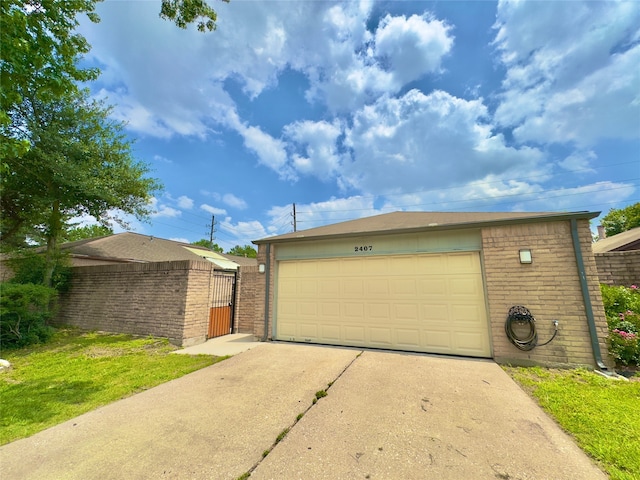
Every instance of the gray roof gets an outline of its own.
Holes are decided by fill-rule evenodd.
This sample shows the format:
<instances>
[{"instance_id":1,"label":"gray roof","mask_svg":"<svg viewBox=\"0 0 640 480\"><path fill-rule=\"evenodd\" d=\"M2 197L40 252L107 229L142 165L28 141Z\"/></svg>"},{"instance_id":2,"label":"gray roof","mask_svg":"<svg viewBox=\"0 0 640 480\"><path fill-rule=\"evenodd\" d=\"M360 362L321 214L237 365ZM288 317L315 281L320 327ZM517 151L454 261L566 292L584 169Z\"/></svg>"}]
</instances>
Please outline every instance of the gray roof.
<instances>
[{"instance_id":1,"label":"gray roof","mask_svg":"<svg viewBox=\"0 0 640 480\"><path fill-rule=\"evenodd\" d=\"M237 265L247 264L256 265L256 260L252 259L254 263L247 263L244 258L231 255L217 254L206 248L198 246L130 232L125 232L117 234L65 243L60 245L61 250L71 252L73 256L94 258L124 262L144 262L142 263L187 260L201 260L205 259L212 262L220 269L237 268ZM242 263L235 260L243 258Z\"/></svg>"},{"instance_id":2,"label":"gray roof","mask_svg":"<svg viewBox=\"0 0 640 480\"><path fill-rule=\"evenodd\" d=\"M591 246L594 253L601 253L613 251L619 251L640 250L640 227L639 227L599 240Z\"/></svg>"},{"instance_id":3,"label":"gray roof","mask_svg":"<svg viewBox=\"0 0 640 480\"><path fill-rule=\"evenodd\" d=\"M468 228L478 228L489 225L509 223L525 223L583 218L590 219L598 216L600 212L592 212L582 211L580 212L444 212L396 212L358 219L262 239L253 241L254 244L289 242L307 240L315 240L337 236L355 236L363 234L380 234L405 233L428 230L438 230Z\"/></svg>"}]
</instances>

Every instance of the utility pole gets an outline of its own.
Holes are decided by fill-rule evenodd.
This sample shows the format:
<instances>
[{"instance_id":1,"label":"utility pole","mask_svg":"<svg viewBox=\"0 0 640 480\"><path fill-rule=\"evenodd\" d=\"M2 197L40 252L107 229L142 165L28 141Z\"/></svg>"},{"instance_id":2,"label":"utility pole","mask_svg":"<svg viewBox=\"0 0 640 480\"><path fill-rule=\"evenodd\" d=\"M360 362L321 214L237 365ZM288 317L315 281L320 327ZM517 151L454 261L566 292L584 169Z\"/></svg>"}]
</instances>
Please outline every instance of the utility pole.
<instances>
[{"instance_id":1,"label":"utility pole","mask_svg":"<svg viewBox=\"0 0 640 480\"><path fill-rule=\"evenodd\" d=\"M294 202L293 204L293 231L296 232L297 230L297 225L296 210L296 206Z\"/></svg>"},{"instance_id":2,"label":"utility pole","mask_svg":"<svg viewBox=\"0 0 640 480\"><path fill-rule=\"evenodd\" d=\"M211 224L207 227L210 227L210 243L213 244L215 228L215 217L213 214L212 217Z\"/></svg>"}]
</instances>

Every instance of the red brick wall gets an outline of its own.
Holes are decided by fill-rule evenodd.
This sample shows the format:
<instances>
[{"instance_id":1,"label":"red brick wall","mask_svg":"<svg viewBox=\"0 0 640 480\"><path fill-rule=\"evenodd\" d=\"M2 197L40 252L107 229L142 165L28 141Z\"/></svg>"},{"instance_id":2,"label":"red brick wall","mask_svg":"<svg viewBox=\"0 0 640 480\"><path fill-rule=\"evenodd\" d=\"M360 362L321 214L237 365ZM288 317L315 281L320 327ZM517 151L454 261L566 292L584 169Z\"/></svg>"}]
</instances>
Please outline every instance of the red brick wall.
<instances>
[{"instance_id":1,"label":"red brick wall","mask_svg":"<svg viewBox=\"0 0 640 480\"><path fill-rule=\"evenodd\" d=\"M536 363L550 365L558 364L595 365L571 233L570 221L487 227L482 230L484 268L494 357L498 362L520 364ZM522 305L528 308L535 317L540 343L544 343L553 333L552 320L557 319L559 323L559 334L549 345L537 347L529 352L521 351L511 344L505 334L504 327L509 309L515 305ZM594 312L601 351L605 362L608 362L604 338L608 332L599 288L598 275L594 257L591 250L591 236L588 221L580 219L578 226L588 285ZM532 249L533 264L519 264L519 250L524 248Z\"/></svg>"}]
</instances>

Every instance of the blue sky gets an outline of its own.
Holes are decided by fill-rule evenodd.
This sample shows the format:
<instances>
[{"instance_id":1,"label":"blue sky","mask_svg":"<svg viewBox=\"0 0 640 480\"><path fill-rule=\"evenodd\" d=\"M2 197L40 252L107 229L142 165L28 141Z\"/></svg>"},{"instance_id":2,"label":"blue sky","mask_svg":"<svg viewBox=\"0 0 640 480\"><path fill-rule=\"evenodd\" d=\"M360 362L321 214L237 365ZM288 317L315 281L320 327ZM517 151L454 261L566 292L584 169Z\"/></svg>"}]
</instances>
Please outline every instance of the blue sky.
<instances>
[{"instance_id":1,"label":"blue sky","mask_svg":"<svg viewBox=\"0 0 640 480\"><path fill-rule=\"evenodd\" d=\"M137 159L147 163L166 188L153 199L154 214L149 225L132 220L131 231L190 242L209 237L210 218L215 215L215 241L225 248L293 230L292 203L296 204L298 230L393 211L607 211L640 202L640 6L639 2L591 1L524 2L454 1L404 2L245 1L213 2L219 16L217 31L204 34L193 29L183 30L158 17L159 1L106 1L98 6L101 23L82 22L80 29L93 48L86 61L101 68L101 78L90 85L94 95L115 106L113 116L126 122Z\"/></svg>"}]
</instances>

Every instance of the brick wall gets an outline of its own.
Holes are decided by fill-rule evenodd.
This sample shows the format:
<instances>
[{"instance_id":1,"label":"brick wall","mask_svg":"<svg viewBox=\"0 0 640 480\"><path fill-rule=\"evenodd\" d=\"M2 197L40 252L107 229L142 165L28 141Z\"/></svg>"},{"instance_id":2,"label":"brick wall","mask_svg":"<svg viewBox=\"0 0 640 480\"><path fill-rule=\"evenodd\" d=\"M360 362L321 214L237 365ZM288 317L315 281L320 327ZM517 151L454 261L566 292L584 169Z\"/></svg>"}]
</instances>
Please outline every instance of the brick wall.
<instances>
[{"instance_id":1,"label":"brick wall","mask_svg":"<svg viewBox=\"0 0 640 480\"><path fill-rule=\"evenodd\" d=\"M518 364L553 364L595 365L571 233L570 221L489 227L482 229L483 257L494 357L496 361ZM540 344L544 342L553 334L552 320L557 319L559 323L559 334L550 344L536 348L529 352L520 351L508 341L504 331L504 326L508 311L513 305L525 305L535 317ZM607 331L595 260L591 250L591 236L588 221L580 219L578 226L588 285L594 312L601 351L605 362L610 363L604 341ZM519 264L519 250L524 248L532 249L533 264Z\"/></svg>"},{"instance_id":2,"label":"brick wall","mask_svg":"<svg viewBox=\"0 0 640 480\"><path fill-rule=\"evenodd\" d=\"M275 246L272 245L270 251L270 266L268 272L259 275L256 284L256 304L255 315L253 323L253 331L255 336L262 339L265 333L264 323L265 321L265 295L267 276L270 283L269 308L269 316L267 334L268 339L272 339L272 331L274 306L273 301L275 297L275 270L276 266L275 257ZM258 248L258 252L257 256L258 264L267 264L267 249L265 244L260 244Z\"/></svg>"},{"instance_id":3,"label":"brick wall","mask_svg":"<svg viewBox=\"0 0 640 480\"><path fill-rule=\"evenodd\" d=\"M640 250L599 253L594 254L600 282L610 285L621 285L628 286L635 284L640 286Z\"/></svg>"},{"instance_id":4,"label":"brick wall","mask_svg":"<svg viewBox=\"0 0 640 480\"><path fill-rule=\"evenodd\" d=\"M99 330L140 335L151 335L169 338L172 343L185 346L203 342L206 337L208 321L209 280L213 267L209 262L180 261L174 262L74 267L70 290L62 296L56 323L60 325L72 325L88 330Z\"/></svg>"},{"instance_id":5,"label":"brick wall","mask_svg":"<svg viewBox=\"0 0 640 480\"><path fill-rule=\"evenodd\" d=\"M260 282L264 283L263 277L265 275L258 272L258 266L241 266L238 271L236 287L236 299L234 317L234 333L254 333L254 323L259 314L259 304L264 302L264 290L261 295L258 293Z\"/></svg>"}]
</instances>

